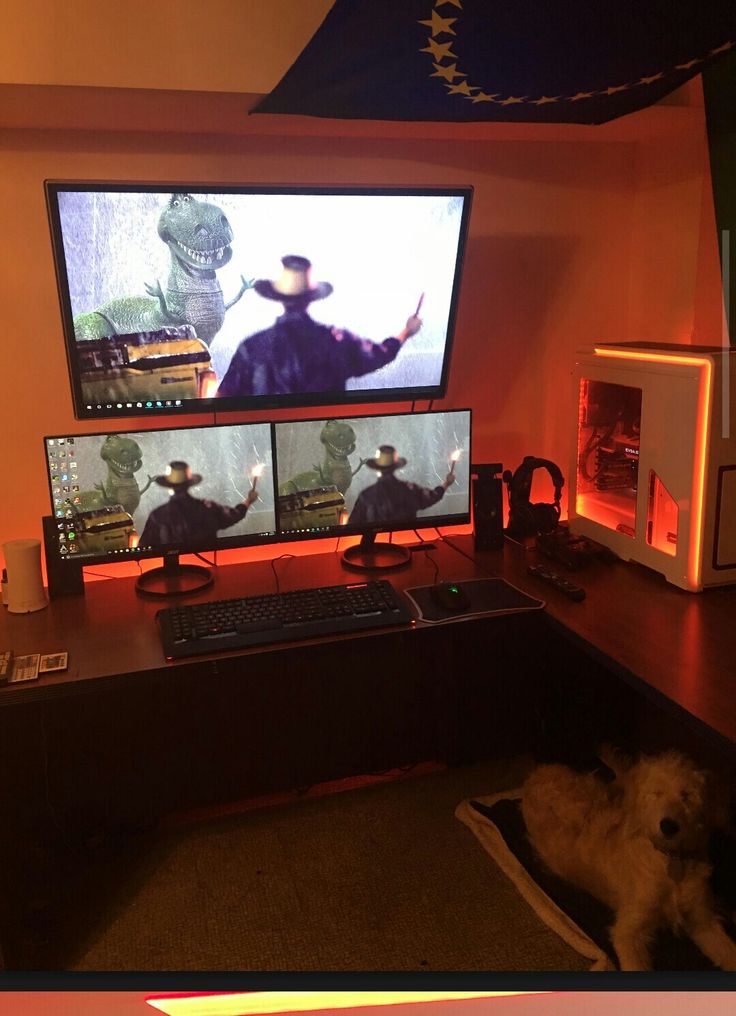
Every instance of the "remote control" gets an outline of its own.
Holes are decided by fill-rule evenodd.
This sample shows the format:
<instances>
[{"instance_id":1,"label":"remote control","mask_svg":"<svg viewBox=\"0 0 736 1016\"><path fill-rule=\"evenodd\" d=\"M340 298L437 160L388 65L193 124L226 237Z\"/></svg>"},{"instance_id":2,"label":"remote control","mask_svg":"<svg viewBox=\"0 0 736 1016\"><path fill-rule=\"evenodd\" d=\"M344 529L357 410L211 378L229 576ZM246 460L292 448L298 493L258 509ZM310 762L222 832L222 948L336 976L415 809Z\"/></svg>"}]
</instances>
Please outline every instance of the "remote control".
<instances>
[{"instance_id":1,"label":"remote control","mask_svg":"<svg viewBox=\"0 0 736 1016\"><path fill-rule=\"evenodd\" d=\"M584 600L586 595L585 590L571 582L557 573L541 565L529 565L527 569L528 573L552 586L561 592L570 599L578 602Z\"/></svg>"}]
</instances>

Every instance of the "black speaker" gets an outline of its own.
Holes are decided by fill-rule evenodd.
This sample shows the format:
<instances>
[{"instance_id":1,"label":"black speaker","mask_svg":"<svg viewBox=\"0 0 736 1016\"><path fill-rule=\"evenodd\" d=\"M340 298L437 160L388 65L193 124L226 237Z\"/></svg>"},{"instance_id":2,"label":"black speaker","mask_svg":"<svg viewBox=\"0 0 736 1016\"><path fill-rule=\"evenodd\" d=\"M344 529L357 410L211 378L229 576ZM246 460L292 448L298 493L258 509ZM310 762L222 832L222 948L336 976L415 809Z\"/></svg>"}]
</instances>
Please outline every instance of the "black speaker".
<instances>
[{"instance_id":1,"label":"black speaker","mask_svg":"<svg viewBox=\"0 0 736 1016\"><path fill-rule=\"evenodd\" d=\"M503 467L501 463L495 464L471 464L470 473L473 478L472 483L475 549L479 551L502 549L504 541L502 482L498 474L502 473Z\"/></svg>"},{"instance_id":2,"label":"black speaker","mask_svg":"<svg viewBox=\"0 0 736 1016\"><path fill-rule=\"evenodd\" d=\"M43 528L45 561L47 577L48 593L50 600L63 596L85 594L83 568L81 564L63 559L58 551L59 544L58 537L58 522L53 516L47 516L42 518Z\"/></svg>"}]
</instances>

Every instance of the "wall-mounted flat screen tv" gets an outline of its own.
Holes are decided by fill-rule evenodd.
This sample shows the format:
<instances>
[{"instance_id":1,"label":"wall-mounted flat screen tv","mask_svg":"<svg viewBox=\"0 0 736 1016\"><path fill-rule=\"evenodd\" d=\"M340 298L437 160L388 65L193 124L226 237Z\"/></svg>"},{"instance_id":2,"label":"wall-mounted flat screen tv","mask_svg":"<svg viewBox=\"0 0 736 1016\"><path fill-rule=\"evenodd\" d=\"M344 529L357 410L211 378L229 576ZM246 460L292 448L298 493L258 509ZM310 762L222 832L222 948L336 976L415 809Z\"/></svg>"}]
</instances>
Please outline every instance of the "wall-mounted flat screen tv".
<instances>
[{"instance_id":1,"label":"wall-mounted flat screen tv","mask_svg":"<svg viewBox=\"0 0 736 1016\"><path fill-rule=\"evenodd\" d=\"M80 419L428 399L444 396L447 387L472 195L471 187L411 188L240 186L46 181L46 194L75 415Z\"/></svg>"}]
</instances>

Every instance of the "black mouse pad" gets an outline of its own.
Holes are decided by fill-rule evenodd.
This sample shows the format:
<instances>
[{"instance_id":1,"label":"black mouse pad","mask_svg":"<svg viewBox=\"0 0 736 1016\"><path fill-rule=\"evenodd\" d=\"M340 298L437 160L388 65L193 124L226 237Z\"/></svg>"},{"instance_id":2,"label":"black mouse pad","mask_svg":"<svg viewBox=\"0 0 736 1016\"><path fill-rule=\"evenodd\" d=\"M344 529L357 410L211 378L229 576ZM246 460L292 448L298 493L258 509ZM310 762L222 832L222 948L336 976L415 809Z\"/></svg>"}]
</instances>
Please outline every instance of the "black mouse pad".
<instances>
[{"instance_id":1,"label":"black mouse pad","mask_svg":"<svg viewBox=\"0 0 736 1016\"><path fill-rule=\"evenodd\" d=\"M502 614L541 609L545 607L545 602L530 596L501 578L485 578L456 582L469 598L469 607L459 612L449 610L432 600L432 586L421 586L408 588L404 592L411 600L420 619L427 622L434 623L488 614Z\"/></svg>"}]
</instances>

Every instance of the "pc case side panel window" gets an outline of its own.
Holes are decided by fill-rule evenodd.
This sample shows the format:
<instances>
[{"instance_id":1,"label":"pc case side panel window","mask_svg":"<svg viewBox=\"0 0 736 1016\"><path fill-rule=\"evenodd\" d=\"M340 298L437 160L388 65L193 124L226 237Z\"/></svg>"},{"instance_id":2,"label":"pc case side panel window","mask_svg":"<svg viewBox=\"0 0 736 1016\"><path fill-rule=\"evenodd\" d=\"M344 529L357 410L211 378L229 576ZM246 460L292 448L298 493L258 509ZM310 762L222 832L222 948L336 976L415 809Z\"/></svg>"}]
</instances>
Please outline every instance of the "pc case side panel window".
<instances>
[{"instance_id":1,"label":"pc case side panel window","mask_svg":"<svg viewBox=\"0 0 736 1016\"><path fill-rule=\"evenodd\" d=\"M641 389L584 377L580 379L576 477L576 513L610 529L633 538L636 532L636 516L642 397Z\"/></svg>"},{"instance_id":2,"label":"pc case side panel window","mask_svg":"<svg viewBox=\"0 0 736 1016\"><path fill-rule=\"evenodd\" d=\"M650 470L648 484L648 502L646 536L647 544L660 551L671 556L675 555L677 550L679 511L677 503L665 486L661 479L654 470Z\"/></svg>"}]
</instances>

